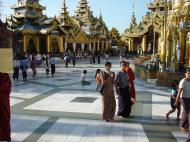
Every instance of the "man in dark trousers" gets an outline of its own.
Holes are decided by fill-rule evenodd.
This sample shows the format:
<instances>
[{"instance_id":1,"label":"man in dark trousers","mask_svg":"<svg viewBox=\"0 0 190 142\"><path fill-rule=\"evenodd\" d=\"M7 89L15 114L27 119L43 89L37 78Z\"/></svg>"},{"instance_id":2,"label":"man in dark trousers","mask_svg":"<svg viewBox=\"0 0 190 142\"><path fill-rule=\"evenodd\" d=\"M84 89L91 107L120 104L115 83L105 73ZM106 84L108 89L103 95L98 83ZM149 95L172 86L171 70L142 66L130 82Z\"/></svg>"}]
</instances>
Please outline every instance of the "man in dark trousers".
<instances>
[{"instance_id":1,"label":"man in dark trousers","mask_svg":"<svg viewBox=\"0 0 190 142\"><path fill-rule=\"evenodd\" d=\"M98 53L97 59L99 65L100 63L100 55Z\"/></svg>"},{"instance_id":2,"label":"man in dark trousers","mask_svg":"<svg viewBox=\"0 0 190 142\"><path fill-rule=\"evenodd\" d=\"M0 141L5 141L10 142L11 140L11 136L10 119L10 99L9 95L10 97L11 87L11 82L8 74L6 73L1 73L0 71Z\"/></svg>"}]
</instances>

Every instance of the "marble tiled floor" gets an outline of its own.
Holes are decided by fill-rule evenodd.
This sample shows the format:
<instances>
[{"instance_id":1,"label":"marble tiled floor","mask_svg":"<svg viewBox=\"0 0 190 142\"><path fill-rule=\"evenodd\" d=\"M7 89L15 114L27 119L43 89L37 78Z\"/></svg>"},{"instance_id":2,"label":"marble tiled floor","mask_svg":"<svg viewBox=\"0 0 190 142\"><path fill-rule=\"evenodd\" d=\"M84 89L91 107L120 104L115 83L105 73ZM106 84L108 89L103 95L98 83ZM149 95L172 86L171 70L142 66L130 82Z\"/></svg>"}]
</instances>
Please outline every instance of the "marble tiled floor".
<instances>
[{"instance_id":1,"label":"marble tiled floor","mask_svg":"<svg viewBox=\"0 0 190 142\"><path fill-rule=\"evenodd\" d=\"M136 124L116 123L108 123L101 121L89 120L85 120L65 119L59 119L47 132L47 133L42 136L38 141L41 142L45 141L46 142L56 142L60 141L67 142L101 142L99 141L106 142L117 142L115 141L122 142L126 141L129 142L141 142L148 142L148 139L141 125L140 124Z\"/></svg>"},{"instance_id":2,"label":"marble tiled floor","mask_svg":"<svg viewBox=\"0 0 190 142\"><path fill-rule=\"evenodd\" d=\"M170 108L170 102L169 104L170 97L169 88L157 86L153 84L141 81L136 78L135 85L136 83L137 102L132 108L131 118L126 119L115 116L115 122L107 123L101 120L101 112L102 106L101 99L101 95L95 91L96 86L95 83L94 75L97 68L103 68L105 61L103 60L101 65L90 65L88 60L79 60L75 69L71 66L66 69L63 64L56 65L56 76L53 78L46 78L44 67L37 68L37 77L35 80L31 79L31 72L29 69L29 81L25 83L18 81L13 82L13 87L11 95L11 99L12 119L11 123L12 129L12 141L15 142L72 142L161 142L159 141L168 142L180 142L185 141L186 135L180 132L177 122L175 120L176 114L171 115L170 120L166 121L165 114ZM81 73L84 69L88 69L88 77L92 84L88 86L82 86L79 79ZM90 102L74 102L79 97L87 97L94 98L94 101ZM112 70L116 72L119 70L119 61L116 59L110 59L113 64Z\"/></svg>"},{"instance_id":3,"label":"marble tiled floor","mask_svg":"<svg viewBox=\"0 0 190 142\"><path fill-rule=\"evenodd\" d=\"M13 115L12 118L11 122L12 126L11 124L12 129L12 133L11 138L12 136L12 142L18 142L22 141L28 137L28 136L32 134L34 130L35 130L45 122L48 118L44 117L33 116L31 117L32 116L17 115Z\"/></svg>"}]
</instances>

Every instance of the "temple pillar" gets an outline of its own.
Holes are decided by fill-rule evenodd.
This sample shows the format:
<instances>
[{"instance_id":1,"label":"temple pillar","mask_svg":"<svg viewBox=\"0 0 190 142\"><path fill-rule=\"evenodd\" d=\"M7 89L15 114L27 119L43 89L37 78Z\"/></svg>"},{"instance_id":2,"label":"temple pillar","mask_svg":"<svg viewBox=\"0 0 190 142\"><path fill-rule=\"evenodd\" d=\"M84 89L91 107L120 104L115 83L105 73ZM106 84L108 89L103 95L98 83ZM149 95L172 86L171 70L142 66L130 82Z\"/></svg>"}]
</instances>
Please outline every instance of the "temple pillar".
<instances>
[{"instance_id":1,"label":"temple pillar","mask_svg":"<svg viewBox=\"0 0 190 142\"><path fill-rule=\"evenodd\" d=\"M172 53L173 51L173 57L175 62L177 59L177 55L176 51L177 39L174 38L173 43L173 49Z\"/></svg>"},{"instance_id":2,"label":"temple pillar","mask_svg":"<svg viewBox=\"0 0 190 142\"><path fill-rule=\"evenodd\" d=\"M188 66L189 64L189 53L188 44L186 42L185 51L185 65Z\"/></svg>"},{"instance_id":3,"label":"temple pillar","mask_svg":"<svg viewBox=\"0 0 190 142\"><path fill-rule=\"evenodd\" d=\"M134 38L132 38L131 41L131 51L134 51Z\"/></svg>"},{"instance_id":4,"label":"temple pillar","mask_svg":"<svg viewBox=\"0 0 190 142\"><path fill-rule=\"evenodd\" d=\"M27 44L26 34L25 36L24 34L23 39L23 51L26 52Z\"/></svg>"},{"instance_id":5,"label":"temple pillar","mask_svg":"<svg viewBox=\"0 0 190 142\"><path fill-rule=\"evenodd\" d=\"M47 52L50 53L50 36L48 36L47 39Z\"/></svg>"},{"instance_id":6,"label":"temple pillar","mask_svg":"<svg viewBox=\"0 0 190 142\"><path fill-rule=\"evenodd\" d=\"M74 41L73 46L73 50L75 54L76 52L76 43Z\"/></svg>"},{"instance_id":7,"label":"temple pillar","mask_svg":"<svg viewBox=\"0 0 190 142\"><path fill-rule=\"evenodd\" d=\"M97 49L99 52L100 48L100 42L98 38L98 45Z\"/></svg>"},{"instance_id":8,"label":"temple pillar","mask_svg":"<svg viewBox=\"0 0 190 142\"><path fill-rule=\"evenodd\" d=\"M63 43L63 37L61 36L59 37L60 45L60 52L63 53L64 52Z\"/></svg>"},{"instance_id":9,"label":"temple pillar","mask_svg":"<svg viewBox=\"0 0 190 142\"><path fill-rule=\"evenodd\" d=\"M38 54L40 51L39 38L40 37L36 37L36 46L37 50L36 48Z\"/></svg>"},{"instance_id":10,"label":"temple pillar","mask_svg":"<svg viewBox=\"0 0 190 142\"><path fill-rule=\"evenodd\" d=\"M65 49L64 49L66 53L67 51L67 42L65 42L65 47L64 45Z\"/></svg>"},{"instance_id":11,"label":"temple pillar","mask_svg":"<svg viewBox=\"0 0 190 142\"><path fill-rule=\"evenodd\" d=\"M161 53L161 61L167 62L166 61L166 39L167 41L166 36L166 32L165 27L167 26L164 26L162 30L162 33L163 37L162 35L163 39L163 43Z\"/></svg>"},{"instance_id":12,"label":"temple pillar","mask_svg":"<svg viewBox=\"0 0 190 142\"><path fill-rule=\"evenodd\" d=\"M104 51L104 41L102 41L101 44L102 51Z\"/></svg>"},{"instance_id":13,"label":"temple pillar","mask_svg":"<svg viewBox=\"0 0 190 142\"><path fill-rule=\"evenodd\" d=\"M171 51L172 53L171 48L171 39L168 39L167 43L166 52L166 65L167 67L170 66L171 60Z\"/></svg>"},{"instance_id":14,"label":"temple pillar","mask_svg":"<svg viewBox=\"0 0 190 142\"><path fill-rule=\"evenodd\" d=\"M82 49L83 54L84 52L85 44L83 42L81 45Z\"/></svg>"},{"instance_id":15,"label":"temple pillar","mask_svg":"<svg viewBox=\"0 0 190 142\"><path fill-rule=\"evenodd\" d=\"M94 39L93 44L93 53L94 55L94 51L96 50L96 41Z\"/></svg>"},{"instance_id":16,"label":"temple pillar","mask_svg":"<svg viewBox=\"0 0 190 142\"><path fill-rule=\"evenodd\" d=\"M109 44L107 39L106 42L106 51L109 47Z\"/></svg>"},{"instance_id":17,"label":"temple pillar","mask_svg":"<svg viewBox=\"0 0 190 142\"><path fill-rule=\"evenodd\" d=\"M146 35L144 35L143 38L143 42L141 43L143 43L142 47L143 49L143 53L147 52L146 51Z\"/></svg>"},{"instance_id":18,"label":"temple pillar","mask_svg":"<svg viewBox=\"0 0 190 142\"><path fill-rule=\"evenodd\" d=\"M130 53L131 49L131 39L129 39L128 46L128 50Z\"/></svg>"},{"instance_id":19,"label":"temple pillar","mask_svg":"<svg viewBox=\"0 0 190 142\"><path fill-rule=\"evenodd\" d=\"M90 42L89 45L89 51L92 52L92 47Z\"/></svg>"},{"instance_id":20,"label":"temple pillar","mask_svg":"<svg viewBox=\"0 0 190 142\"><path fill-rule=\"evenodd\" d=\"M184 39L186 39L185 35L187 35L182 31L180 31L180 39L181 53L180 60L180 64L183 65L185 64L185 44L186 40Z\"/></svg>"}]
</instances>

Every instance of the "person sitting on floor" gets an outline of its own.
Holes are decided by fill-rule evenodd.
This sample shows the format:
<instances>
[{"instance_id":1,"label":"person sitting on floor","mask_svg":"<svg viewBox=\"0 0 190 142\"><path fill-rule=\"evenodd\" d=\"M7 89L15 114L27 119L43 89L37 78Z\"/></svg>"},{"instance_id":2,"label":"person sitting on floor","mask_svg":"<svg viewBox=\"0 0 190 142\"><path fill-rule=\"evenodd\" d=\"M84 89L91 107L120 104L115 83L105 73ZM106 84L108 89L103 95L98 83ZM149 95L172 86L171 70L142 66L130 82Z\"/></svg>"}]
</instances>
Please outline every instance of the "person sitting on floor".
<instances>
[{"instance_id":1,"label":"person sitting on floor","mask_svg":"<svg viewBox=\"0 0 190 142\"><path fill-rule=\"evenodd\" d=\"M82 73L80 78L82 86L83 85L90 85L91 83L85 79L87 78L86 74L87 76L87 70L83 70L83 73Z\"/></svg>"}]
</instances>

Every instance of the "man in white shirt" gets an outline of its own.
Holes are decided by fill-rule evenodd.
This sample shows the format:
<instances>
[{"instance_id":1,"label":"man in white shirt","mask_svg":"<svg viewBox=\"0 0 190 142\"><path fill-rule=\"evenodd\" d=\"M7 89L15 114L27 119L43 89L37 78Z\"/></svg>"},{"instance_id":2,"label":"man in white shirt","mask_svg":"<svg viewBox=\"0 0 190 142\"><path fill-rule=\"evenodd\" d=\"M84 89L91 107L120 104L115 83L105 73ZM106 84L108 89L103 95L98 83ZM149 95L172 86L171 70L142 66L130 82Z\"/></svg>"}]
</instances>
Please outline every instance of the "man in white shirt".
<instances>
[{"instance_id":1,"label":"man in white shirt","mask_svg":"<svg viewBox=\"0 0 190 142\"><path fill-rule=\"evenodd\" d=\"M176 100L176 105L179 105L179 101L181 101L181 103L184 109L182 115L181 119L180 126L182 130L182 131L189 132L189 121L188 121L190 118L189 119L190 105L190 68L188 69L187 69L186 73L186 77L180 81L178 93ZM190 142L190 133L187 141L188 142Z\"/></svg>"}]
</instances>

